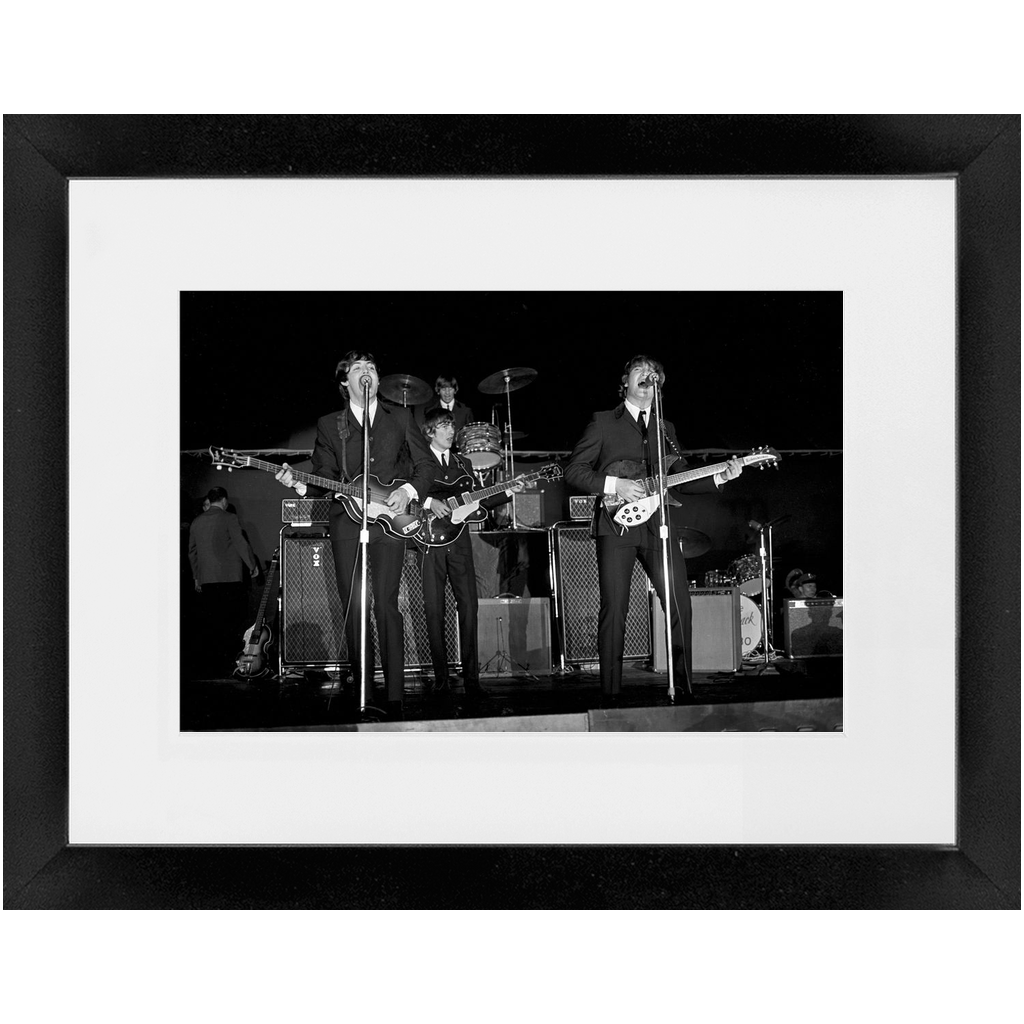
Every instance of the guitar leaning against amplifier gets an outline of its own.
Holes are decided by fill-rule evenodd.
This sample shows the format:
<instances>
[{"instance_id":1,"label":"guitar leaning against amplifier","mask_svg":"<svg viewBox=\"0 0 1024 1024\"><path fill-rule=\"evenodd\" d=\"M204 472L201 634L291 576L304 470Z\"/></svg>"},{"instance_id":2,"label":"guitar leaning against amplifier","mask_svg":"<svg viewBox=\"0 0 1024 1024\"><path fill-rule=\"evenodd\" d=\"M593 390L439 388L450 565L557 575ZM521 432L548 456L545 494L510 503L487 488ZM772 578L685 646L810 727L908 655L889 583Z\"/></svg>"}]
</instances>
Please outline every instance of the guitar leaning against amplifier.
<instances>
[{"instance_id":1,"label":"guitar leaning against amplifier","mask_svg":"<svg viewBox=\"0 0 1024 1024\"><path fill-rule=\"evenodd\" d=\"M381 525L388 533L403 540L420 530L420 519L417 515L408 513L394 513L385 503L391 491L409 481L397 479L388 484L369 474L367 521ZM351 484L337 481L293 469L289 469L293 478L297 481L317 486L333 493L353 521L362 523L362 509L363 475L358 476ZM214 465L232 470L236 468L253 468L277 475L284 467L229 449L210 447L210 453Z\"/></svg>"},{"instance_id":2,"label":"guitar leaning against amplifier","mask_svg":"<svg viewBox=\"0 0 1024 1024\"><path fill-rule=\"evenodd\" d=\"M500 481L494 485L474 491L455 494L446 498L433 498L449 510L442 516L425 510L419 502L414 503L421 517L421 526L414 539L427 547L442 546L452 543L461 535L467 523L482 521L486 516L486 510L480 507L480 502L507 490L514 484L520 482L525 484L541 478L556 479L561 476L561 469L556 463L549 463L538 470L518 475L510 480ZM452 484L453 490L465 480L470 481L469 475L465 474Z\"/></svg>"},{"instance_id":3,"label":"guitar leaning against amplifier","mask_svg":"<svg viewBox=\"0 0 1024 1024\"><path fill-rule=\"evenodd\" d=\"M269 597L275 584L279 563L279 549L275 549L268 572L267 580L254 624L244 634L244 648L237 660L234 675L247 678L262 677L268 673L267 650L273 638L272 633L267 623L266 611Z\"/></svg>"},{"instance_id":4,"label":"guitar leaning against amplifier","mask_svg":"<svg viewBox=\"0 0 1024 1024\"><path fill-rule=\"evenodd\" d=\"M658 508L660 501L657 491L659 482L656 477L643 477L645 467L642 463L627 460L614 463L605 470L605 474L616 477L634 479L645 488L646 496L636 501L628 502L616 495L608 495L603 498L604 507L617 523L626 528L646 522ZM687 470L667 476L665 482L667 488L712 476L728 468L728 463L719 463L713 465ZM780 457L776 451L764 446L739 459L743 466L756 465L763 469L766 464L777 464Z\"/></svg>"}]
</instances>

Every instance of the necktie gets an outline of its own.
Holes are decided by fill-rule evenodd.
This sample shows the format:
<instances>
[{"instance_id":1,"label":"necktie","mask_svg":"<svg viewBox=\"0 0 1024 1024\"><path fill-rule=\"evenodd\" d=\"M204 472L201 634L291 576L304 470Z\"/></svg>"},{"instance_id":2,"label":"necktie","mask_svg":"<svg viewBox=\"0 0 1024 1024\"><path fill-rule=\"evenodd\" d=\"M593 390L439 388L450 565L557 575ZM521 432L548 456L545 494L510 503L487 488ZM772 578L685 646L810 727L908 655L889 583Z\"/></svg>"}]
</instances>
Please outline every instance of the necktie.
<instances>
[{"instance_id":1,"label":"necktie","mask_svg":"<svg viewBox=\"0 0 1024 1024\"><path fill-rule=\"evenodd\" d=\"M651 462L649 442L649 434L646 420L647 414L647 410L640 410L638 418L643 440L643 451L646 475L650 475L651 471Z\"/></svg>"},{"instance_id":2,"label":"necktie","mask_svg":"<svg viewBox=\"0 0 1024 1024\"><path fill-rule=\"evenodd\" d=\"M443 465L446 470L449 464L448 459L448 453L446 450L442 455Z\"/></svg>"}]
</instances>

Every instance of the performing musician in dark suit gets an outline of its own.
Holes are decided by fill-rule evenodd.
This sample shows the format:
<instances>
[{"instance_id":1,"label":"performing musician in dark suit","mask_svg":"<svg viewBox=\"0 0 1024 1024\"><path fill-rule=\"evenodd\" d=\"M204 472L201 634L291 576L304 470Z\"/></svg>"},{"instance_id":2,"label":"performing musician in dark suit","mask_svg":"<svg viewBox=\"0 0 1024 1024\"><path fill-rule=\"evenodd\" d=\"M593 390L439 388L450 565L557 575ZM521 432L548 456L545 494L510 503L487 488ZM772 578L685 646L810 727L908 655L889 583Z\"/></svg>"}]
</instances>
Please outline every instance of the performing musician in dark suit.
<instances>
[{"instance_id":1,"label":"performing musician in dark suit","mask_svg":"<svg viewBox=\"0 0 1024 1024\"><path fill-rule=\"evenodd\" d=\"M451 413L453 418L455 435L470 422L475 422L473 410L462 402L456 400L456 395L458 391L458 382L454 376L441 375L436 378L434 389L437 397L431 400L421 407L417 407L417 421L421 427L425 424L427 415L437 409L443 409Z\"/></svg>"},{"instance_id":2,"label":"performing musician in dark suit","mask_svg":"<svg viewBox=\"0 0 1024 1024\"><path fill-rule=\"evenodd\" d=\"M349 351L337 366L336 377L342 397L348 399L342 409L318 419L311 474L349 483L363 474L363 430L368 411L363 408L363 380L369 380L369 473L386 485L399 479L385 501L392 513L404 513L411 499L426 497L437 471L437 464L409 409L377 401L379 376L374 355L364 351ZM406 542L386 532L379 523L369 523L369 555L380 658L385 679L388 715L401 718L404 683L404 625L398 602ZM360 691L360 575L357 565L360 524L350 516L344 503L334 499L329 510L329 527L341 606L346 618L346 635L357 695ZM327 493L320 488L294 481L286 465L276 478L302 495ZM373 696L373 653L368 651L366 670L366 695Z\"/></svg>"},{"instance_id":3,"label":"performing musician in dark suit","mask_svg":"<svg viewBox=\"0 0 1024 1024\"><path fill-rule=\"evenodd\" d=\"M479 683L478 631L478 599L471 533L464 527L455 540L446 545L426 548L421 568L425 612L434 677L433 691L440 694L450 689L445 624L446 581L450 581L456 602L460 635L460 652L462 675L467 698L471 701L479 699L485 694ZM438 473L423 506L442 516L450 513L443 500L475 489L472 466L452 449L455 431L452 412L437 407L426 415L422 431L430 443L430 450L438 465ZM524 485L519 481L502 493L481 502L481 507L490 508L508 501L514 491L521 491Z\"/></svg>"},{"instance_id":4,"label":"performing musician in dark suit","mask_svg":"<svg viewBox=\"0 0 1024 1024\"><path fill-rule=\"evenodd\" d=\"M634 560L639 560L665 606L671 603L672 649L677 701L692 701L692 616L685 561L670 527L671 602L665 600L659 511L639 526L623 527L615 522L601 499L597 499L591 533L596 539L600 594L598 633L601 690L604 703L614 705L620 697L626 620ZM666 378L661 362L639 354L626 362L619 391L624 401L612 410L596 413L571 454L564 474L568 484L584 492L616 496L624 502L638 501L646 493L637 479L658 473L658 447L662 442L662 426L652 421L654 390L649 378L656 373L662 387ZM669 497L712 491L742 472L742 462L732 459L723 473L670 489ZM679 472L686 467L671 422L663 422L666 449L666 472ZM633 469L619 464L632 463Z\"/></svg>"}]
</instances>

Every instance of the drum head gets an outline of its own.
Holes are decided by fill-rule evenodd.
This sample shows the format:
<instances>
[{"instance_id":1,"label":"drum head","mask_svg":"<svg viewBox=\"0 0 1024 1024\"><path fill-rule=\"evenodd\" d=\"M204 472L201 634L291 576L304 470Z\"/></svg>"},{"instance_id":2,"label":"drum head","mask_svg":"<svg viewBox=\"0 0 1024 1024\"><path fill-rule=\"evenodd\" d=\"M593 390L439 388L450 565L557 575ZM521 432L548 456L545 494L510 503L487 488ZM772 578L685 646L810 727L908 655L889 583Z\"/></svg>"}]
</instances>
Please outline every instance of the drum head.
<instances>
[{"instance_id":1,"label":"drum head","mask_svg":"<svg viewBox=\"0 0 1024 1024\"><path fill-rule=\"evenodd\" d=\"M761 566L759 558L755 555L746 555L731 563L728 570L735 578L741 593L750 596L757 595L762 592Z\"/></svg>"},{"instance_id":2,"label":"drum head","mask_svg":"<svg viewBox=\"0 0 1024 1024\"><path fill-rule=\"evenodd\" d=\"M761 611L755 602L749 597L741 593L740 602L741 652L743 657L749 657L755 654L761 644L762 636L762 622Z\"/></svg>"},{"instance_id":3,"label":"drum head","mask_svg":"<svg viewBox=\"0 0 1024 1024\"><path fill-rule=\"evenodd\" d=\"M456 441L459 452L467 459L475 470L483 470L493 468L500 464L500 432L496 426L485 422L473 422L465 425L458 433Z\"/></svg>"}]
</instances>

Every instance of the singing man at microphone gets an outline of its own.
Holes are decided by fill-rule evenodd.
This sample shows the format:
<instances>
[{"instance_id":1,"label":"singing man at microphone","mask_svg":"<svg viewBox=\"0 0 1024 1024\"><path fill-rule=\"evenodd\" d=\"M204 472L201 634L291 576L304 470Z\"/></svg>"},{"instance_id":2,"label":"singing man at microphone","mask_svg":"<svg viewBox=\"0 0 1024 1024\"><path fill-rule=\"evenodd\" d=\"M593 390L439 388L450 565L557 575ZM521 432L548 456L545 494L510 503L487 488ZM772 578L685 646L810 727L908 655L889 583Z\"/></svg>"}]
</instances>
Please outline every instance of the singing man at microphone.
<instances>
[{"instance_id":1,"label":"singing man at microphone","mask_svg":"<svg viewBox=\"0 0 1024 1024\"><path fill-rule=\"evenodd\" d=\"M335 376L344 404L342 409L319 418L312 457L312 475L349 483L363 473L363 430L369 429L369 474L385 484L395 483L385 502L393 513L404 513L411 498L425 499L439 467L409 409L378 402L379 375L373 353L352 350L337 364ZM369 563L372 579L374 609L389 717L401 719L404 682L404 625L398 602L406 541L387 533L379 523L369 523ZM360 573L355 571L359 547L360 524L347 512L344 503L334 499L329 510L329 529L342 612L346 617L345 629L358 702L362 667L359 663L360 641ZM303 495L319 496L326 493L320 488L295 481L286 464L276 479ZM374 655L369 645L365 669L368 703L373 704Z\"/></svg>"},{"instance_id":2,"label":"singing man at microphone","mask_svg":"<svg viewBox=\"0 0 1024 1024\"><path fill-rule=\"evenodd\" d=\"M670 525L670 602L666 602L660 533L661 513L656 513L639 525L625 527L615 523L603 499L597 499L591 533L596 540L600 598L598 637L602 702L613 707L620 700L625 631L634 561L639 560L656 590L671 624L676 701L680 703L692 702L692 616L685 561ZM654 423L654 388L664 388L666 377L662 363L645 355L635 355L625 363L618 392L623 401L611 411L596 412L570 456L564 475L569 487L633 503L646 495L639 479L657 475L659 444L666 442L666 473L677 473L687 468L671 422ZM683 503L687 494L713 491L742 472L742 461L733 458L721 473L669 489L669 495Z\"/></svg>"}]
</instances>

